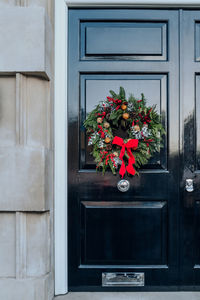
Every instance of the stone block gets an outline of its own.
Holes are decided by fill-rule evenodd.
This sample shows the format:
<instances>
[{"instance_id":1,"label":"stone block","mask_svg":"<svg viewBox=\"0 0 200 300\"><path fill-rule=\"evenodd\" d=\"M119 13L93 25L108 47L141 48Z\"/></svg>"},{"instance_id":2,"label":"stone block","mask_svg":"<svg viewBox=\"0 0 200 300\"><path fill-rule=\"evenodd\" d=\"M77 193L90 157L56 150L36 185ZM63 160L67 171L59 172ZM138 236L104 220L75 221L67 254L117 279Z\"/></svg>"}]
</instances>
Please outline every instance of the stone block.
<instances>
[{"instance_id":1,"label":"stone block","mask_svg":"<svg viewBox=\"0 0 200 300\"><path fill-rule=\"evenodd\" d=\"M0 213L0 277L15 277L16 253L16 249L15 245L16 243L15 222L15 213ZM0 296L0 299L7 299L5 298L1 298Z\"/></svg>"},{"instance_id":2,"label":"stone block","mask_svg":"<svg viewBox=\"0 0 200 300\"><path fill-rule=\"evenodd\" d=\"M0 47L1 51L0 62L0 72L23 72L43 76L46 78L51 78L51 59L52 37L52 28L48 17L45 12L45 8L41 7L5 7L0 10Z\"/></svg>"},{"instance_id":3,"label":"stone block","mask_svg":"<svg viewBox=\"0 0 200 300\"><path fill-rule=\"evenodd\" d=\"M18 144L24 145L28 145L32 147L43 147L50 148L50 136L52 132L52 114L50 102L49 87L49 82L43 79L30 76L25 76L17 72L16 77L12 76L0 76L0 146L14 146Z\"/></svg>"},{"instance_id":4,"label":"stone block","mask_svg":"<svg viewBox=\"0 0 200 300\"><path fill-rule=\"evenodd\" d=\"M27 77L26 89L27 93L26 97L27 105L27 114L26 118L27 120L26 124L27 128L26 127L27 137L27 145L35 147L45 146L48 147L49 145L50 116L49 85L47 81L40 79L32 77Z\"/></svg>"},{"instance_id":5,"label":"stone block","mask_svg":"<svg viewBox=\"0 0 200 300\"><path fill-rule=\"evenodd\" d=\"M0 210L9 211L44 211L49 209L49 202L46 198L45 176L48 176L47 172L46 159L48 152L45 148L38 148L22 147L0 147L0 193L1 197L0 202Z\"/></svg>"},{"instance_id":6,"label":"stone block","mask_svg":"<svg viewBox=\"0 0 200 300\"><path fill-rule=\"evenodd\" d=\"M0 79L0 146L11 146L15 145L16 141L16 84L15 77L13 76L1 76Z\"/></svg>"},{"instance_id":7,"label":"stone block","mask_svg":"<svg viewBox=\"0 0 200 300\"><path fill-rule=\"evenodd\" d=\"M49 213L27 213L26 221L27 225L26 234L27 247L26 264L27 264L26 269L26 277L34 277L41 276L47 274L50 270L50 236L49 217Z\"/></svg>"},{"instance_id":8,"label":"stone block","mask_svg":"<svg viewBox=\"0 0 200 300\"><path fill-rule=\"evenodd\" d=\"M22 279L9 279L11 278L0 279L0 299L5 300L52 300L53 298L53 282L51 273L46 275L38 278Z\"/></svg>"}]
</instances>

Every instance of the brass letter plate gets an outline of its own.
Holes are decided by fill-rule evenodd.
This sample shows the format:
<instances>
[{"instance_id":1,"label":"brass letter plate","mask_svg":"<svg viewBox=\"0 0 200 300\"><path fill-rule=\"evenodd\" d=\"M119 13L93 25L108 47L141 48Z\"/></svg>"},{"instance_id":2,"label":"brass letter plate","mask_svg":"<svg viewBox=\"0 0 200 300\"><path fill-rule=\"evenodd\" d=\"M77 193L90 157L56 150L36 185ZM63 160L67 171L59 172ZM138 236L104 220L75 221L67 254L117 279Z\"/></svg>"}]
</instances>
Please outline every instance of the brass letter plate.
<instances>
[{"instance_id":1,"label":"brass letter plate","mask_svg":"<svg viewBox=\"0 0 200 300\"><path fill-rule=\"evenodd\" d=\"M117 287L122 286L131 286L129 287L136 286L144 286L144 273L135 273L129 272L125 273L120 272L116 273L102 273L102 286L106 287L110 287L117 286Z\"/></svg>"}]
</instances>

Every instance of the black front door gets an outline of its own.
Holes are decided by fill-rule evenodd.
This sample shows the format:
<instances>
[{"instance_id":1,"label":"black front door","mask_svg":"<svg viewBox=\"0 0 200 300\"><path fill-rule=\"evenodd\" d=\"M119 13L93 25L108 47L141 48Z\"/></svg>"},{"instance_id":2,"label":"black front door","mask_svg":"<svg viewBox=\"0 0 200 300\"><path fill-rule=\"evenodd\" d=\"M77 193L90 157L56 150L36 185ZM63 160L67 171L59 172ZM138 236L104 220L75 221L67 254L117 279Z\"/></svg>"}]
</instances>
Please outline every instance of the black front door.
<instances>
[{"instance_id":1,"label":"black front door","mask_svg":"<svg viewBox=\"0 0 200 300\"><path fill-rule=\"evenodd\" d=\"M69 9L68 118L68 143L69 225L69 290L130 290L187 289L197 288L200 280L200 247L199 243L200 233L200 193L198 189L200 185L200 123L198 119L200 107L200 11L182 10L112 9ZM133 93L137 98L143 92L150 105L156 104L158 110L162 116L162 122L167 132L164 143L164 147L137 176L129 179L131 186L126 193L119 192L116 186L120 178L109 172L104 176L96 172L96 166L89 152L83 123L87 115L99 101L106 98L110 89L117 91L122 85L128 93ZM120 274L123 286L123 276L129 274L139 280L141 287L102 287L102 279L107 279L108 273ZM193 179L194 191L189 193L185 189L186 179Z\"/></svg>"}]
</instances>

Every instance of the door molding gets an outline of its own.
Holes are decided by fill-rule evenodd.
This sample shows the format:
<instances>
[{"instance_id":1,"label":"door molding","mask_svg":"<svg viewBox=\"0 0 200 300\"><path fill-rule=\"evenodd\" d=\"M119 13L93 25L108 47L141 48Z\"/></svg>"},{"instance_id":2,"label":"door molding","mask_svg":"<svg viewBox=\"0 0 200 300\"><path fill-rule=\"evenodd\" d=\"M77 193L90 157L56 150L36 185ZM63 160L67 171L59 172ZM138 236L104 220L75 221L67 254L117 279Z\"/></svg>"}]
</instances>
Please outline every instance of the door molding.
<instances>
[{"instance_id":1,"label":"door molding","mask_svg":"<svg viewBox=\"0 0 200 300\"><path fill-rule=\"evenodd\" d=\"M55 79L54 102L54 177L54 223L55 245L54 252L55 250L55 294L58 295L67 293L68 280L67 275L67 200L67 103L66 99L67 93L67 22L67 6L64 0L56 0L55 3Z\"/></svg>"},{"instance_id":2,"label":"door molding","mask_svg":"<svg viewBox=\"0 0 200 300\"><path fill-rule=\"evenodd\" d=\"M194 7L200 7L200 0L128 0L56 0L55 3L55 76L54 105L54 138L55 144L54 151L54 191L55 189L54 220L55 246L55 295L66 294L68 290L68 271L67 252L68 248L67 237L67 155L67 75L67 44L68 30L67 26L68 22L68 7L125 7L158 7L162 8L171 7Z\"/></svg>"}]
</instances>

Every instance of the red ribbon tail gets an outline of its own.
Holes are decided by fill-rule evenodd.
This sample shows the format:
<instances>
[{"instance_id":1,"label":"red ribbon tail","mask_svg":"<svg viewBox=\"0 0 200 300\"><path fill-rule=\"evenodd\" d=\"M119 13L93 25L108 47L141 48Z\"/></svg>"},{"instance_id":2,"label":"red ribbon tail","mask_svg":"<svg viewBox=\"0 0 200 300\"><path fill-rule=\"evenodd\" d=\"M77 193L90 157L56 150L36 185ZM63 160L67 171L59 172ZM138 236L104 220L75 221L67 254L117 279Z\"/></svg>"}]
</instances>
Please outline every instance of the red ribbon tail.
<instances>
[{"instance_id":1,"label":"red ribbon tail","mask_svg":"<svg viewBox=\"0 0 200 300\"><path fill-rule=\"evenodd\" d=\"M135 169L134 169L132 164L128 164L128 167L127 165L126 170L129 174L134 175L135 175Z\"/></svg>"},{"instance_id":2,"label":"red ribbon tail","mask_svg":"<svg viewBox=\"0 0 200 300\"><path fill-rule=\"evenodd\" d=\"M129 174L134 175L136 174L134 173L136 173L134 168L133 165L134 163L135 165L135 158L133 154L132 153L130 147L129 149L128 147L127 152L129 156L128 165L126 168L126 170Z\"/></svg>"},{"instance_id":3,"label":"red ribbon tail","mask_svg":"<svg viewBox=\"0 0 200 300\"><path fill-rule=\"evenodd\" d=\"M119 173L122 177L123 178L126 172L126 169L124 161L122 161L122 164L120 168Z\"/></svg>"}]
</instances>

